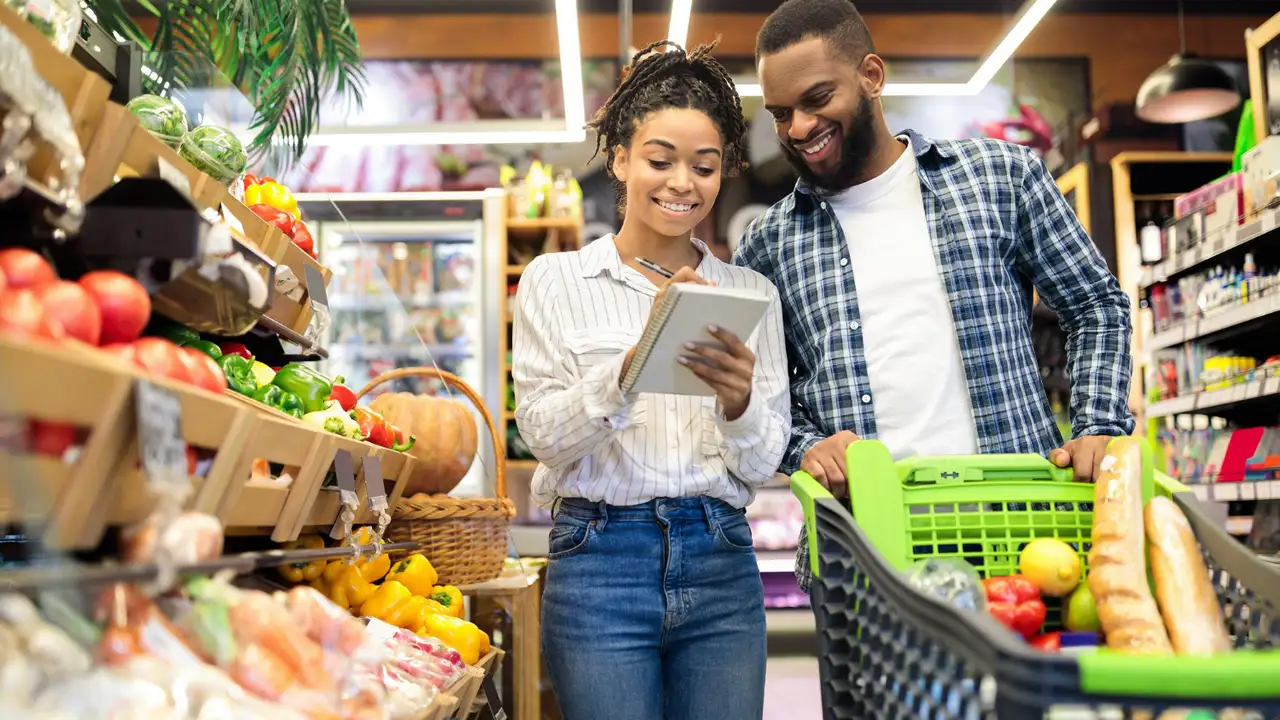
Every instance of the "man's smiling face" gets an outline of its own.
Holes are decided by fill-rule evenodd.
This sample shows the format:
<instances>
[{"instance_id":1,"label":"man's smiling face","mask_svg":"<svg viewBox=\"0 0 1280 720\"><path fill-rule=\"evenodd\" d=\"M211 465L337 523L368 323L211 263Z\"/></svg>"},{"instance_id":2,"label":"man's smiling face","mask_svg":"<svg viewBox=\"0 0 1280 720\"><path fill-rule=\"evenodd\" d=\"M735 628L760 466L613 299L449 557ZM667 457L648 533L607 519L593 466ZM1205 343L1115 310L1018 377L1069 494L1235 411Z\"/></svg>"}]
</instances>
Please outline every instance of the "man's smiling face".
<instances>
[{"instance_id":1,"label":"man's smiling face","mask_svg":"<svg viewBox=\"0 0 1280 720\"><path fill-rule=\"evenodd\" d=\"M827 40L813 36L777 52L761 56L758 65L765 105L773 117L778 138L789 162L805 182L830 190L845 189L861 176L875 147L873 99L871 89L877 84L861 72L859 65L831 50ZM881 66L864 59L861 65Z\"/></svg>"}]
</instances>

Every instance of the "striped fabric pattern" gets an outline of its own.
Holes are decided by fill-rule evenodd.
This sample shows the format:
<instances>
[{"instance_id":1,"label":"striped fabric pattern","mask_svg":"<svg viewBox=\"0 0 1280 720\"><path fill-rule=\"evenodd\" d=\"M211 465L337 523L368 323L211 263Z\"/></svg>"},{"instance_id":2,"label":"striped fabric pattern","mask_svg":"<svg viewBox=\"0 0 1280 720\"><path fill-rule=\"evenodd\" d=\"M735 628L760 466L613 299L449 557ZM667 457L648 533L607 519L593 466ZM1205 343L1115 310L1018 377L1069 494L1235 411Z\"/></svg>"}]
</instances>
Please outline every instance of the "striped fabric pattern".
<instances>
[{"instance_id":1,"label":"striped fabric pattern","mask_svg":"<svg viewBox=\"0 0 1280 720\"><path fill-rule=\"evenodd\" d=\"M951 303L982 453L1048 453L1062 442L1042 384L1029 328L1034 288L1057 315L1067 335L1073 436L1130 434L1135 424L1127 405L1131 369L1130 344L1132 332L1129 301L1041 161L1028 148L996 140L934 140L906 130L917 159L922 192L936 259ZM821 439L845 429L865 438L876 438L874 400L870 393L852 263L841 227L821 193L802 184L749 226L734 261L772 280L783 298L783 317L791 369L793 431L781 471L795 472L807 451ZM797 555L797 577L806 590L810 579L806 543L801 541Z\"/></svg>"},{"instance_id":2,"label":"striped fabric pattern","mask_svg":"<svg viewBox=\"0 0 1280 720\"><path fill-rule=\"evenodd\" d=\"M542 254L523 273L516 296L512 365L517 401L516 420L520 434L540 463L533 477L533 500L546 507L559 498L580 498L617 505L635 505L655 499L707 495L741 508L750 503L756 489L771 479L782 459L790 433L789 387L778 293L770 282L754 271L720 262L697 240L704 259L697 270L707 282L765 293L773 300L755 334L746 341L758 358L753 393L746 413L731 422L723 420L715 399L645 393L625 398L618 384L624 353L639 341L657 292L656 286L622 261L610 235L576 252Z\"/></svg>"}]
</instances>

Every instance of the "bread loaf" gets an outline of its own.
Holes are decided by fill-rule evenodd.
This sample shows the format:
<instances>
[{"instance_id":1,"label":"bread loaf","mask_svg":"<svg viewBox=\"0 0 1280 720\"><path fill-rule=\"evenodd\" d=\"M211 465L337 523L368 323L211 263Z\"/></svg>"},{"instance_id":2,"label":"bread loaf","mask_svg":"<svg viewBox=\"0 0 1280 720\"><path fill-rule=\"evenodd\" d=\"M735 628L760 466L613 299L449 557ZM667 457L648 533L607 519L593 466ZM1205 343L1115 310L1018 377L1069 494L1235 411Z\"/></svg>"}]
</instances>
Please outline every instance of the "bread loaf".
<instances>
[{"instance_id":1,"label":"bread loaf","mask_svg":"<svg viewBox=\"0 0 1280 720\"><path fill-rule=\"evenodd\" d=\"M1173 501L1163 497L1154 497L1145 509L1145 528L1150 550L1150 561L1156 596L1175 654L1205 654L1230 652L1232 645L1224 623L1221 609L1193 531L1186 517Z\"/></svg>"},{"instance_id":2,"label":"bread loaf","mask_svg":"<svg viewBox=\"0 0 1280 720\"><path fill-rule=\"evenodd\" d=\"M1096 601L1099 619L1109 648L1121 652L1141 654L1172 654L1171 644L1147 581L1141 484L1142 468L1141 440L1134 438L1118 438L1110 442L1096 481L1094 513L1088 579L1089 588Z\"/></svg>"}]
</instances>

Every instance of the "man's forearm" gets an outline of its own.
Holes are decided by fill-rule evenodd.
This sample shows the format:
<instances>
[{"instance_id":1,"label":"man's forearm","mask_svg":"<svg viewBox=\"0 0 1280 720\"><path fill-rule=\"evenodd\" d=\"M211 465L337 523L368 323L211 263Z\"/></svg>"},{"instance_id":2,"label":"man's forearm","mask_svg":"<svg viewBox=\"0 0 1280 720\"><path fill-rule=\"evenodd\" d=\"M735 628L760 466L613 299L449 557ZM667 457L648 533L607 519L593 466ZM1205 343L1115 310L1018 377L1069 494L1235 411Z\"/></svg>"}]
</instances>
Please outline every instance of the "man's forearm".
<instances>
[{"instance_id":1,"label":"man's forearm","mask_svg":"<svg viewBox=\"0 0 1280 720\"><path fill-rule=\"evenodd\" d=\"M1129 302L1117 286L1101 293L1096 303L1076 309L1067 328L1068 367L1072 380L1071 399L1073 436L1089 435L1127 435L1133 432L1135 422L1128 404L1132 368L1131 349L1132 330Z\"/></svg>"}]
</instances>

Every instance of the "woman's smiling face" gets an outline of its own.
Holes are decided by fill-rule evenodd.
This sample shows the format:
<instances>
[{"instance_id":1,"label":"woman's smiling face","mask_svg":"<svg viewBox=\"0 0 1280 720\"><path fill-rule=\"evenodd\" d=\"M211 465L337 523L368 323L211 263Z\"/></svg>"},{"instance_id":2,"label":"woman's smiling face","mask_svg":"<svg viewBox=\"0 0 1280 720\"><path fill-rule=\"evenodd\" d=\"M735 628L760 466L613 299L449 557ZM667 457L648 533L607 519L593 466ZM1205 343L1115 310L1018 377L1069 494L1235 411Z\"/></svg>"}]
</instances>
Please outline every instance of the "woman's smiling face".
<instances>
[{"instance_id":1,"label":"woman's smiling face","mask_svg":"<svg viewBox=\"0 0 1280 720\"><path fill-rule=\"evenodd\" d=\"M669 108L650 113L636 130L628 147L617 149L613 165L614 175L626 186L626 219L643 223L662 236L671 237L687 236L708 215L720 191L724 150L721 134L712 120L700 110Z\"/></svg>"}]
</instances>

